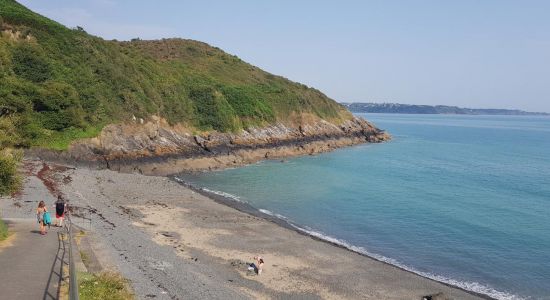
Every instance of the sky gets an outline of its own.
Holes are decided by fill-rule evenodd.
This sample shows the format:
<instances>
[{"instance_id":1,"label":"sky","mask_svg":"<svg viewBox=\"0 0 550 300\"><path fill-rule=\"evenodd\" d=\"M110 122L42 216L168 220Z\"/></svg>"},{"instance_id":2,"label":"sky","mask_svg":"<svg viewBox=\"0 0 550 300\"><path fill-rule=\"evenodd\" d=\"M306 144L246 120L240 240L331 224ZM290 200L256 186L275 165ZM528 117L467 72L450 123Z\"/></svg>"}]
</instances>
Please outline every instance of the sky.
<instances>
[{"instance_id":1,"label":"sky","mask_svg":"<svg viewBox=\"0 0 550 300\"><path fill-rule=\"evenodd\" d=\"M390 102L412 104L437 104L476 108L507 108L550 112L550 1L465 0L455 1L424 0L410 1L382 0L378 1L268 0L213 0L191 1L162 0L152 1L128 0L20 0L22 4L69 27L81 26L89 33L108 39L127 40L132 38L151 39L178 37L205 41L267 71L316 88L339 102Z\"/></svg>"}]
</instances>

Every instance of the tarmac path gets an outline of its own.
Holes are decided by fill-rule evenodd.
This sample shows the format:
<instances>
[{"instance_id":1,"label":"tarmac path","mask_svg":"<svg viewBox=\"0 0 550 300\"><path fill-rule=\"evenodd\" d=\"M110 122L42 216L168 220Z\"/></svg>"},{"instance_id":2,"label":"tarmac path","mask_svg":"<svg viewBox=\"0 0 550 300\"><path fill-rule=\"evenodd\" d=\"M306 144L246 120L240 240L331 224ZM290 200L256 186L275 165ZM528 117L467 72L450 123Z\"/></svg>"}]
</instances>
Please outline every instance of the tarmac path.
<instances>
[{"instance_id":1,"label":"tarmac path","mask_svg":"<svg viewBox=\"0 0 550 300\"><path fill-rule=\"evenodd\" d=\"M58 299L63 272L63 262L68 260L68 248L66 252L63 240L65 230L61 228L51 227L46 235L40 235L39 229L35 219L4 219L13 235L8 239L8 245L0 248L0 299L42 299L46 300L53 299Z\"/></svg>"},{"instance_id":2,"label":"tarmac path","mask_svg":"<svg viewBox=\"0 0 550 300\"><path fill-rule=\"evenodd\" d=\"M39 228L36 217L36 208L40 200L44 200L50 213L54 214L53 204L56 198L43 181L36 176L26 176L22 192L17 197L0 197L0 216L9 227L10 237L5 241L0 243L0 299L13 300L58 299L60 286L62 278L63 261L68 262L68 249L62 238L65 229L52 226L46 235L40 235ZM34 167L39 170L41 165Z\"/></svg>"}]
</instances>

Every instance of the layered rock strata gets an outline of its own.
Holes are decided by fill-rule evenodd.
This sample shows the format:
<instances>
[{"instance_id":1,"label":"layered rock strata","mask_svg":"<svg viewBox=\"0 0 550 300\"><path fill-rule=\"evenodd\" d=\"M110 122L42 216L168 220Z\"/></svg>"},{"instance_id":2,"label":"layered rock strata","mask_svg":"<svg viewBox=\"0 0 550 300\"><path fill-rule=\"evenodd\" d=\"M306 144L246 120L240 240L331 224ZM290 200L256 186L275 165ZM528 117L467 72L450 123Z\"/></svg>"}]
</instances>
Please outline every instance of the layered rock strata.
<instances>
[{"instance_id":1,"label":"layered rock strata","mask_svg":"<svg viewBox=\"0 0 550 300\"><path fill-rule=\"evenodd\" d=\"M34 150L29 153L46 160L110 169L125 172L137 172L149 175L166 175L186 171L194 171L209 170L243 165L266 159L278 159L291 156L320 153L347 146L368 142L375 143L389 140L390 136L362 118L355 118L336 125L323 120L295 126L279 123L271 126L260 128L250 128L237 133L193 133L183 126L171 126L157 116L146 122L135 122L127 124L115 124L106 126L98 137L78 141L72 144L68 151L58 152L47 150Z\"/></svg>"}]
</instances>

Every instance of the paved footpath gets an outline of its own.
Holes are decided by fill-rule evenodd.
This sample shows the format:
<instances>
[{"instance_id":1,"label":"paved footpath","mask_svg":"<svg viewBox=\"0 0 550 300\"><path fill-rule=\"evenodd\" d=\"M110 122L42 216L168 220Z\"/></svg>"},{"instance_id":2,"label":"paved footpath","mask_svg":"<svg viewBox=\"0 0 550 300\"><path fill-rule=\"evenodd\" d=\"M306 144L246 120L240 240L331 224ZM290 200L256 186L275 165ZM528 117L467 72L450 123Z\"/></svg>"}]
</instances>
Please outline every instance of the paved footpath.
<instances>
[{"instance_id":1,"label":"paved footpath","mask_svg":"<svg viewBox=\"0 0 550 300\"><path fill-rule=\"evenodd\" d=\"M39 227L36 218L36 208L40 200L44 200L51 214L55 198L39 178L33 175L25 178L23 192L15 198L7 197L0 198L0 217L5 220L9 227L9 231L15 235L10 238L11 245L6 247L0 246L0 299L13 300L58 299L62 268L62 260L68 261L68 250L58 235L64 232L64 229L58 228L52 226L45 237L39 234ZM38 163L33 174L43 166Z\"/></svg>"},{"instance_id":2,"label":"paved footpath","mask_svg":"<svg viewBox=\"0 0 550 300\"><path fill-rule=\"evenodd\" d=\"M46 235L40 235L38 225L35 219L4 219L14 235L11 240L11 245L0 249L0 299L19 299L23 300L44 299L58 299L60 285L62 278L63 261L68 261L68 248L66 252L62 237L63 229L52 226Z\"/></svg>"}]
</instances>

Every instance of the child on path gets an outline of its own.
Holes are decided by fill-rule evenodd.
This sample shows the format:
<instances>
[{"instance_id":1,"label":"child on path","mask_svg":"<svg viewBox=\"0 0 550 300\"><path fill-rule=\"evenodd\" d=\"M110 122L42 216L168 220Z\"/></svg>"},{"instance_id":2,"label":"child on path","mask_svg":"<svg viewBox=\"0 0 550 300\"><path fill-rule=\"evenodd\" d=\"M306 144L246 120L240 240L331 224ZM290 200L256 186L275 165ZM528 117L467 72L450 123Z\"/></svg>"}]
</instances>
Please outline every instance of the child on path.
<instances>
[{"instance_id":1,"label":"child on path","mask_svg":"<svg viewBox=\"0 0 550 300\"><path fill-rule=\"evenodd\" d=\"M44 216L47 211L47 209L44 201L40 201L38 205L37 212L37 216L38 222L40 225L40 234L44 235L47 233L44 220Z\"/></svg>"}]
</instances>

